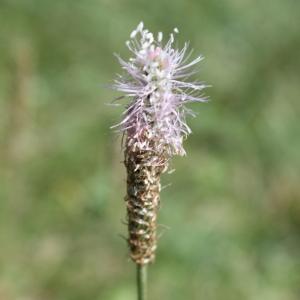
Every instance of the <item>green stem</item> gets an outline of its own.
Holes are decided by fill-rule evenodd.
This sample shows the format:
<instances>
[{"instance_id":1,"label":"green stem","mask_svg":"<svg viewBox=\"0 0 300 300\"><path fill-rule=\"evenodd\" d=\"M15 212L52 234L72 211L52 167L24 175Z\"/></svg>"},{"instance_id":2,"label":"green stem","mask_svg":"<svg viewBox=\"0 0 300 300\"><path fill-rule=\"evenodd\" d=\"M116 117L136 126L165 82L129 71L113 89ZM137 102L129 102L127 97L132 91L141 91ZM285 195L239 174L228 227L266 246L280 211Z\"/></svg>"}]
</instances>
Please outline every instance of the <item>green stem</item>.
<instances>
[{"instance_id":1,"label":"green stem","mask_svg":"<svg viewBox=\"0 0 300 300\"><path fill-rule=\"evenodd\" d=\"M137 264L137 288L138 300L147 300L147 265L143 265Z\"/></svg>"}]
</instances>

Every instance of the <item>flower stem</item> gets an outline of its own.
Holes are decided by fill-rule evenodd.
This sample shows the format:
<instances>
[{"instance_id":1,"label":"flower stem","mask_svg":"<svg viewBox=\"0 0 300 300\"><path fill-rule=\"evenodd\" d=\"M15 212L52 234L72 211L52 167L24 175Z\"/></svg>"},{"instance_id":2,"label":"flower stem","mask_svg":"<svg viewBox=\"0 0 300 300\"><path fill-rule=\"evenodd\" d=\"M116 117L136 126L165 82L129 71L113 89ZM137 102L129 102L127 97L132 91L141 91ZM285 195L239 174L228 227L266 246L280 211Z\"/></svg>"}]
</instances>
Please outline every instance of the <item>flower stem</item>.
<instances>
[{"instance_id":1,"label":"flower stem","mask_svg":"<svg viewBox=\"0 0 300 300\"><path fill-rule=\"evenodd\" d=\"M147 300L147 264L143 265L139 264L137 264L137 290L138 300Z\"/></svg>"}]
</instances>

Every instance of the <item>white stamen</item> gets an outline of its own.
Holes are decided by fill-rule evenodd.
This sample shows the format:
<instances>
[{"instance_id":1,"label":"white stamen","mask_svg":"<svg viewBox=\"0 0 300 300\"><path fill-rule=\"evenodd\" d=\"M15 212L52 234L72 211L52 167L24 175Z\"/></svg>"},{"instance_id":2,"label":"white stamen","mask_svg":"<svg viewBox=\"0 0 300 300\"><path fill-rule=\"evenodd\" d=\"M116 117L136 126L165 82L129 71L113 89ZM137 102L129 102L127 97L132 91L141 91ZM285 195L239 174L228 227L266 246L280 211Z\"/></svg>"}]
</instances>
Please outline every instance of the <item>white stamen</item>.
<instances>
[{"instance_id":1,"label":"white stamen","mask_svg":"<svg viewBox=\"0 0 300 300\"><path fill-rule=\"evenodd\" d=\"M157 38L158 42L161 42L163 37L163 33L162 32L158 32L158 37Z\"/></svg>"},{"instance_id":2,"label":"white stamen","mask_svg":"<svg viewBox=\"0 0 300 300\"><path fill-rule=\"evenodd\" d=\"M137 32L135 29L134 32L133 30L130 36L130 38L134 38L136 36Z\"/></svg>"},{"instance_id":3,"label":"white stamen","mask_svg":"<svg viewBox=\"0 0 300 300\"><path fill-rule=\"evenodd\" d=\"M170 37L170 39L171 45L174 41L174 36L171 32Z\"/></svg>"},{"instance_id":4,"label":"white stamen","mask_svg":"<svg viewBox=\"0 0 300 300\"><path fill-rule=\"evenodd\" d=\"M141 21L138 26L136 30L141 32L143 29L144 23Z\"/></svg>"},{"instance_id":5,"label":"white stamen","mask_svg":"<svg viewBox=\"0 0 300 300\"><path fill-rule=\"evenodd\" d=\"M152 43L154 39L153 36L153 34L151 33L147 33L147 35L146 36L149 41L149 43Z\"/></svg>"},{"instance_id":6,"label":"white stamen","mask_svg":"<svg viewBox=\"0 0 300 300\"><path fill-rule=\"evenodd\" d=\"M179 33L179 31L177 27L175 27L174 30L175 33Z\"/></svg>"}]
</instances>

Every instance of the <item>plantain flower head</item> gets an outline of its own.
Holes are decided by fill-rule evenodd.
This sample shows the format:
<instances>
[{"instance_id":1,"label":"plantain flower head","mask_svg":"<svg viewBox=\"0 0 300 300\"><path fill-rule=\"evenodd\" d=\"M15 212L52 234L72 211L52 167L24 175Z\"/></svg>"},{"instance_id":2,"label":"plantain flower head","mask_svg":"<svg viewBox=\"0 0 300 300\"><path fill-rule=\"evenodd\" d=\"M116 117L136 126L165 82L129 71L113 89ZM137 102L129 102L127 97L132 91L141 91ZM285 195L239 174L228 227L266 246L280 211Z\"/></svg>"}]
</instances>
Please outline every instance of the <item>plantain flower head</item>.
<instances>
[{"instance_id":1,"label":"plantain flower head","mask_svg":"<svg viewBox=\"0 0 300 300\"><path fill-rule=\"evenodd\" d=\"M197 72L194 66L204 58L200 55L193 60L189 60L191 52L188 53L188 43L185 43L181 50L174 48L174 34L178 33L177 27L170 35L167 42L163 43L163 35L160 31L156 36L143 27L142 21L131 34L130 40L125 43L133 55L128 62L117 56L120 63L125 72L116 79L113 88L123 93L119 99L127 97L130 101L123 114L123 120L116 126L126 135L126 147L134 151L150 151L154 153L154 157L164 156L169 158L175 155L184 155L183 140L192 132L186 123L186 115L195 115L192 111L185 106L190 102L206 102L202 95L202 90L206 87L203 83L195 81L189 82L188 79Z\"/></svg>"}]
</instances>

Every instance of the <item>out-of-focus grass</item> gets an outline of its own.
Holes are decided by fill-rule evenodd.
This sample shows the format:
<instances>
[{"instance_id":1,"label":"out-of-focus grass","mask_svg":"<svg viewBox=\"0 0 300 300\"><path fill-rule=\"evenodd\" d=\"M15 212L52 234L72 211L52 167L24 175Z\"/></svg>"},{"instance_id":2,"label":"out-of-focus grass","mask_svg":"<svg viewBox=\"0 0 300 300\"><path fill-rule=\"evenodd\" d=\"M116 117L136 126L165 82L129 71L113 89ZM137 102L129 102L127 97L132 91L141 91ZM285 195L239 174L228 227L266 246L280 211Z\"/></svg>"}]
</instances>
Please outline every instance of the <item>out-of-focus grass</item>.
<instances>
[{"instance_id":1,"label":"out-of-focus grass","mask_svg":"<svg viewBox=\"0 0 300 300\"><path fill-rule=\"evenodd\" d=\"M201 52L206 58L199 77L214 86L206 91L212 100L209 104L192 106L200 115L189 121L194 133L186 143L188 157L174 159L175 174L164 176L164 184L173 183L162 192L162 207L159 220L161 233L157 261L150 271L151 299L230 299L297 300L300 292L300 247L299 130L300 6L298 1L207 1L69 1L32 1L1 0L0 5L0 152L1 158L0 183L0 299L62 300L90 299L125 300L135 298L134 267L128 260L125 241L118 235L126 235L124 202L125 180L119 139L108 128L120 119L121 110L104 105L117 95L104 87L120 69L112 53L128 56L124 42L133 28L142 19L151 30L171 31L175 27L180 28L179 45L189 39L196 53Z\"/></svg>"}]
</instances>

